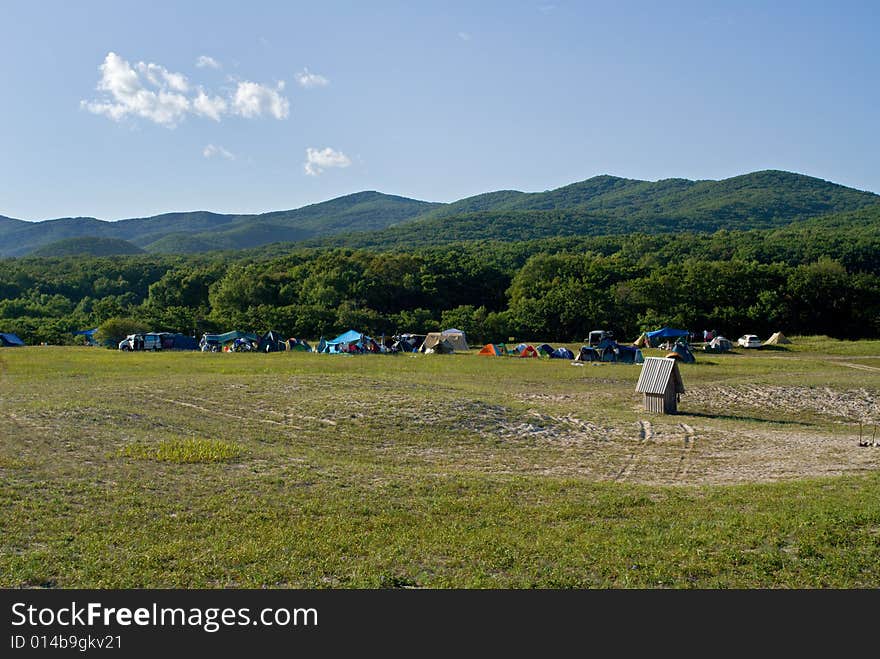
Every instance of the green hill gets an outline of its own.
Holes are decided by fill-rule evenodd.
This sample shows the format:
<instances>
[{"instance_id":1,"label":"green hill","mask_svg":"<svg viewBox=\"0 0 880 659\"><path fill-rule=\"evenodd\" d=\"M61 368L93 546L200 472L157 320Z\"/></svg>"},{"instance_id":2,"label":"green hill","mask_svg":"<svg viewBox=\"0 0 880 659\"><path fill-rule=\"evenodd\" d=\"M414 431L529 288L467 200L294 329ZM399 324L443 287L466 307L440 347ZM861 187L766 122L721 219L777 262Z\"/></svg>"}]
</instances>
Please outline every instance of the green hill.
<instances>
[{"instance_id":1,"label":"green hill","mask_svg":"<svg viewBox=\"0 0 880 659\"><path fill-rule=\"evenodd\" d=\"M360 247L409 247L482 239L511 241L552 237L608 235L633 233L712 232L722 229L735 230L772 229L836 213L851 213L880 204L880 196L800 174L769 169L718 181L706 180L667 179L651 182L602 175L545 192L530 193L508 190L485 193L447 204L432 203L371 191L362 192L299 208L253 215L224 215L203 211L176 213L108 222L92 218L68 218L39 222L26 222L0 217L0 256L21 256L61 240L86 236L122 240L153 253L182 253L251 248L277 242Z\"/></svg>"},{"instance_id":2,"label":"green hill","mask_svg":"<svg viewBox=\"0 0 880 659\"><path fill-rule=\"evenodd\" d=\"M103 238L88 236L63 239L43 246L33 251L30 255L44 257L83 256L101 256L141 254L146 253L142 249L124 240L113 238Z\"/></svg>"},{"instance_id":3,"label":"green hill","mask_svg":"<svg viewBox=\"0 0 880 659\"><path fill-rule=\"evenodd\" d=\"M635 233L712 232L722 229L735 230L774 229L834 213L855 212L880 205L880 196L856 190L811 177L779 171L763 171L718 181L692 181L673 179L650 182L601 176L543 193L517 193L508 191L469 198L432 211L410 222L377 232L343 235L308 242L312 244L360 247L400 248L481 239L512 241L562 236L587 236ZM477 212L462 212L471 208L483 208Z\"/></svg>"},{"instance_id":4,"label":"green hill","mask_svg":"<svg viewBox=\"0 0 880 659\"><path fill-rule=\"evenodd\" d=\"M271 212L258 215L225 215L201 211L166 214L108 222L92 218L65 218L40 222L9 221L0 223L0 256L20 256L30 254L39 248L61 240L88 236L124 240L148 251L181 253L222 249L238 249L282 241L294 241L346 232L377 230L418 216L434 208L437 204L374 192L361 192L297 209Z\"/></svg>"}]
</instances>

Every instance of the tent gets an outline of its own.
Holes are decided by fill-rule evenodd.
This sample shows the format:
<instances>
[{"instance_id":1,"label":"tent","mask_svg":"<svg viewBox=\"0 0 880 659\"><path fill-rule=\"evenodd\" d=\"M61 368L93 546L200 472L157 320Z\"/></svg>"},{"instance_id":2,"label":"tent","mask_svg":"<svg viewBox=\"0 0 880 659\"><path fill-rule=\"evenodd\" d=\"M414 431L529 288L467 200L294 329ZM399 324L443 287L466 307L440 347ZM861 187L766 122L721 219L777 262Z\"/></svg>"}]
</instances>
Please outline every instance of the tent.
<instances>
[{"instance_id":1,"label":"tent","mask_svg":"<svg viewBox=\"0 0 880 659\"><path fill-rule=\"evenodd\" d=\"M644 363L644 357L642 351L638 348L634 346L618 346L617 356L617 362L629 364L639 364Z\"/></svg>"},{"instance_id":2,"label":"tent","mask_svg":"<svg viewBox=\"0 0 880 659\"><path fill-rule=\"evenodd\" d=\"M550 356L553 359L565 359L572 360L574 359L574 355L572 351L564 347L560 347L553 351Z\"/></svg>"},{"instance_id":3,"label":"tent","mask_svg":"<svg viewBox=\"0 0 880 659\"><path fill-rule=\"evenodd\" d=\"M647 339L653 347L663 342L664 339L674 339L683 338L687 339L689 336L689 332L685 330L663 327L661 329L646 333Z\"/></svg>"},{"instance_id":4,"label":"tent","mask_svg":"<svg viewBox=\"0 0 880 659\"><path fill-rule=\"evenodd\" d=\"M269 330L259 339L258 346L258 352L275 352L287 350L287 342L283 339L281 334L273 330Z\"/></svg>"},{"instance_id":5,"label":"tent","mask_svg":"<svg viewBox=\"0 0 880 659\"><path fill-rule=\"evenodd\" d=\"M427 335L418 350L423 353L436 348L440 344L445 342L455 350L467 350L466 342L463 348L459 347L462 345L459 334L451 337L439 332L432 332Z\"/></svg>"},{"instance_id":6,"label":"tent","mask_svg":"<svg viewBox=\"0 0 880 659\"><path fill-rule=\"evenodd\" d=\"M537 350L540 356L548 357L554 352L554 348L548 344L544 343L539 346Z\"/></svg>"},{"instance_id":7,"label":"tent","mask_svg":"<svg viewBox=\"0 0 880 659\"><path fill-rule=\"evenodd\" d=\"M307 352L312 352L312 348L305 340L292 337L287 340L288 350L294 351Z\"/></svg>"},{"instance_id":8,"label":"tent","mask_svg":"<svg viewBox=\"0 0 880 659\"><path fill-rule=\"evenodd\" d=\"M535 347L531 345L524 345L523 349L517 351L517 356L521 358L535 358L540 357Z\"/></svg>"},{"instance_id":9,"label":"tent","mask_svg":"<svg viewBox=\"0 0 880 659\"><path fill-rule=\"evenodd\" d=\"M16 335L12 333L0 333L0 347L20 347L25 345L23 341Z\"/></svg>"},{"instance_id":10,"label":"tent","mask_svg":"<svg viewBox=\"0 0 880 659\"><path fill-rule=\"evenodd\" d=\"M685 363L695 363L695 357L688 347L683 343L676 343L672 351L666 354L666 358L672 358L677 359Z\"/></svg>"},{"instance_id":11,"label":"tent","mask_svg":"<svg viewBox=\"0 0 880 659\"><path fill-rule=\"evenodd\" d=\"M584 346L581 347L578 354L575 358L575 361L584 362L591 361L600 361L600 356L596 349L590 346Z\"/></svg>"},{"instance_id":12,"label":"tent","mask_svg":"<svg viewBox=\"0 0 880 659\"><path fill-rule=\"evenodd\" d=\"M732 342L722 336L717 336L708 343L703 348L705 352L718 353L727 352L733 348Z\"/></svg>"},{"instance_id":13,"label":"tent","mask_svg":"<svg viewBox=\"0 0 880 659\"><path fill-rule=\"evenodd\" d=\"M455 350L463 352L469 351L466 336L464 332L460 330L452 328L441 331L441 336L453 346Z\"/></svg>"},{"instance_id":14,"label":"tent","mask_svg":"<svg viewBox=\"0 0 880 659\"><path fill-rule=\"evenodd\" d=\"M485 356L504 356L506 353L506 351L502 345L498 344L487 344L479 351L478 355Z\"/></svg>"},{"instance_id":15,"label":"tent","mask_svg":"<svg viewBox=\"0 0 880 659\"><path fill-rule=\"evenodd\" d=\"M444 339L421 351L427 354L451 354L455 352L455 348L449 340Z\"/></svg>"},{"instance_id":16,"label":"tent","mask_svg":"<svg viewBox=\"0 0 880 659\"><path fill-rule=\"evenodd\" d=\"M777 331L766 341L762 345L772 345L791 344L792 342L781 332Z\"/></svg>"}]
</instances>

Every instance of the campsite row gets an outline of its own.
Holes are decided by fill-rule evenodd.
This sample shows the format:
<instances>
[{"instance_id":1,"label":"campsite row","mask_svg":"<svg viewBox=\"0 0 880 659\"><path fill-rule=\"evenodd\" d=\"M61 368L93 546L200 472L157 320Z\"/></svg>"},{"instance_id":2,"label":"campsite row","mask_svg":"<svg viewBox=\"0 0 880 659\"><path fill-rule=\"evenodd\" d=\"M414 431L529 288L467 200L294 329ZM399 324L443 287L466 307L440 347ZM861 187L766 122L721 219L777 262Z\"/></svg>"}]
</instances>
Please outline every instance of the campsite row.
<instances>
[{"instance_id":1,"label":"campsite row","mask_svg":"<svg viewBox=\"0 0 880 659\"><path fill-rule=\"evenodd\" d=\"M452 328L423 335L406 333L376 338L355 330L349 330L330 340L321 337L315 347L299 337L285 338L278 332L270 330L262 335L236 330L220 334L204 334L199 340L181 333L155 332L131 334L118 343L118 349L124 351L195 350L209 352L266 352L297 351L330 354L389 354L402 353L449 354L471 351L464 331ZM622 345L616 342L611 331L592 330L576 355L566 347L554 348L546 343L535 345L521 343L510 349L504 342L482 345L477 353L481 356L509 356L523 358L539 358L630 363L643 363L642 347L667 349L667 356L688 363L695 361L690 342L693 335L686 330L665 327L658 330L644 333L630 345ZM735 346L731 341L713 331L705 331L702 347L703 352L716 353L729 351ZM745 335L736 342L739 347L750 348L791 343L780 331L762 343L756 335ZM0 347L24 346L23 342L14 334L0 333ZM95 330L76 332L92 344Z\"/></svg>"}]
</instances>

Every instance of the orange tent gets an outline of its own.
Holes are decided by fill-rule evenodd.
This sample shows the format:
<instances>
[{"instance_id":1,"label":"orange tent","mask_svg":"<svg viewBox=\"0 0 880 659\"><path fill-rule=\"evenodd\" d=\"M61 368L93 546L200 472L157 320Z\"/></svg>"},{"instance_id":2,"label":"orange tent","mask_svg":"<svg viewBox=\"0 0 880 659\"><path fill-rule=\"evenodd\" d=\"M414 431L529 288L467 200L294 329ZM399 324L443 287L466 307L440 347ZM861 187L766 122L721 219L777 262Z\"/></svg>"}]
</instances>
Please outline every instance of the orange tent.
<instances>
[{"instance_id":1,"label":"orange tent","mask_svg":"<svg viewBox=\"0 0 880 659\"><path fill-rule=\"evenodd\" d=\"M487 356L502 356L504 353L499 346L492 344L487 344L479 351L478 355Z\"/></svg>"}]
</instances>

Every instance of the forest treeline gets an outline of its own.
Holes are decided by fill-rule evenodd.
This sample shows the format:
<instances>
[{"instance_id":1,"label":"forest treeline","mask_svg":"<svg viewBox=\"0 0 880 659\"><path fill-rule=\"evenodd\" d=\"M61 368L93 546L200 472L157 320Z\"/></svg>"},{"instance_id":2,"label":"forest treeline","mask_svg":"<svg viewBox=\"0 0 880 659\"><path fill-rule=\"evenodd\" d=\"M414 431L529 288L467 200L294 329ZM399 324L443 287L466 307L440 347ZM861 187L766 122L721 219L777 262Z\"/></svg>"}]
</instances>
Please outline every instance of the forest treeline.
<instances>
[{"instance_id":1,"label":"forest treeline","mask_svg":"<svg viewBox=\"0 0 880 659\"><path fill-rule=\"evenodd\" d=\"M805 223L781 229L701 234L627 235L555 238L518 242L479 241L417 249L383 251L347 248L296 248L274 245L248 251L186 255L141 255L100 257L24 258L0 260L0 332L15 332L28 343L77 343L73 332L111 322L198 335L206 331L275 329L287 335L313 339L353 328L379 335L406 331L420 333L452 325L467 332L472 342L516 340L581 341L591 329L611 329L619 337L634 338L643 330L668 325L694 330L713 329L733 338L743 333L825 334L842 338L880 337L880 223L849 221L837 224Z\"/></svg>"}]
</instances>

